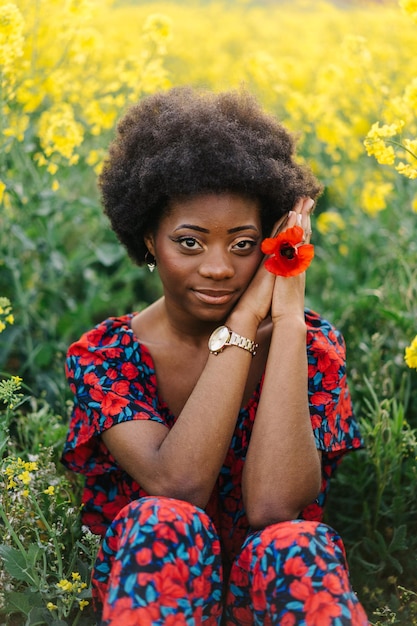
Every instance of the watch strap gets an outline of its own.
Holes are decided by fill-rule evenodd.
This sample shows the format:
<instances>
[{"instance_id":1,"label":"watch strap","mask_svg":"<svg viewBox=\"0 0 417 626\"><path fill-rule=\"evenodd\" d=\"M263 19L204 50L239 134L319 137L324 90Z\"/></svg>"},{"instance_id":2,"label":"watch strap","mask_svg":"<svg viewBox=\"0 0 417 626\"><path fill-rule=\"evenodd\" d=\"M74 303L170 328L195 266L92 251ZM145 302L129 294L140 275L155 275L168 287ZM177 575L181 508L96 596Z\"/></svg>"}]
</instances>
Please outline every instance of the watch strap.
<instances>
[{"instance_id":1,"label":"watch strap","mask_svg":"<svg viewBox=\"0 0 417 626\"><path fill-rule=\"evenodd\" d=\"M234 331L230 330L230 335L228 340L225 345L233 345L244 349L250 352L253 356L256 354L256 350L258 346L256 342L240 335Z\"/></svg>"}]
</instances>

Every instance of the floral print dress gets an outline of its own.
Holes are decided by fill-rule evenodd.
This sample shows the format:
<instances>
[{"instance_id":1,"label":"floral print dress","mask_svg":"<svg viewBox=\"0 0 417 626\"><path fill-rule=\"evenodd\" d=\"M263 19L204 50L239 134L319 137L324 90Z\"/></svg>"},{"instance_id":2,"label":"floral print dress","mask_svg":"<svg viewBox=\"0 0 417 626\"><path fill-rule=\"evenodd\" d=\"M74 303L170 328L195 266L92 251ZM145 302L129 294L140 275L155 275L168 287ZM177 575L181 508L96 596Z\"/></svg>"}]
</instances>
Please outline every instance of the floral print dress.
<instances>
[{"instance_id":1,"label":"floral print dress","mask_svg":"<svg viewBox=\"0 0 417 626\"><path fill-rule=\"evenodd\" d=\"M183 624L265 624L324 626L365 625L369 622L349 583L343 545L336 533L321 522L330 479L344 453L362 447L362 441L353 412L346 380L344 340L340 333L313 311L306 310L310 416L317 448L322 451L322 486L318 498L302 512L300 519L273 525L255 533L249 528L242 500L241 476L263 383L263 376L247 405L240 410L231 444L208 505L204 511L188 503L169 498L151 497L119 466L102 441L100 434L115 424L130 420L154 420L171 429L176 418L159 394L153 361L149 351L136 338L131 328L132 314L106 320L84 335L68 351L66 368L69 384L74 396L74 407L62 459L67 468L85 475L82 514L82 522L104 538L93 573L93 596L100 626Z\"/></svg>"}]
</instances>

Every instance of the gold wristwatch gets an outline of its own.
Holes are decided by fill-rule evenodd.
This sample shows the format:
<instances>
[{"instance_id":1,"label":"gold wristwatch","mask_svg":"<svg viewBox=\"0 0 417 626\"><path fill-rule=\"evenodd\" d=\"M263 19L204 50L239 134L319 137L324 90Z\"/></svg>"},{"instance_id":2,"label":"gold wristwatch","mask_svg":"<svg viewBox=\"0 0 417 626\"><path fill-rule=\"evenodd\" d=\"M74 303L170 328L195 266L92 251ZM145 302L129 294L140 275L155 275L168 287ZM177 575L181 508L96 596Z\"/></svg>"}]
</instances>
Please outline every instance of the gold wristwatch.
<instances>
[{"instance_id":1,"label":"gold wristwatch","mask_svg":"<svg viewBox=\"0 0 417 626\"><path fill-rule=\"evenodd\" d=\"M258 344L253 341L238 334L233 331L226 326L223 325L215 329L208 340L208 346L211 353L216 355L223 351L224 348L228 346L237 346L249 352L253 356L255 355Z\"/></svg>"}]
</instances>

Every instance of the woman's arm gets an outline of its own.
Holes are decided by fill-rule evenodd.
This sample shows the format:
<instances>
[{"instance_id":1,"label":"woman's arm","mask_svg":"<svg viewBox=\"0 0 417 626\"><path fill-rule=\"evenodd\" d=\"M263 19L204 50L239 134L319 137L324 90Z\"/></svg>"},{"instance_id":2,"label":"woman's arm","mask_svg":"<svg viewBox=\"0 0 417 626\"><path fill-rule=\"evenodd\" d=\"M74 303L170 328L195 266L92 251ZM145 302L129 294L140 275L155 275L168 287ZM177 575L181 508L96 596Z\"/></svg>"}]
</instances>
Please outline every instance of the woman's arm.
<instances>
[{"instance_id":1,"label":"woman's arm","mask_svg":"<svg viewBox=\"0 0 417 626\"><path fill-rule=\"evenodd\" d=\"M316 448L310 418L307 395L306 329L304 319L287 317L276 324L274 328L261 397L252 433L243 475L243 490L246 510L250 524L256 528L280 521L296 518L302 509L313 501L320 490L321 478L320 456Z\"/></svg>"},{"instance_id":2,"label":"woman's arm","mask_svg":"<svg viewBox=\"0 0 417 626\"><path fill-rule=\"evenodd\" d=\"M171 430L154 421L134 420L117 424L102 434L103 441L117 462L151 495L163 495L189 501L201 507L207 504L229 448L247 381L253 355L238 347L228 347L217 355L209 354L205 338L203 347L204 353L202 370ZM261 267L251 281L250 286L225 322L234 332L255 341L259 324L264 320L270 310L275 277ZM175 361L171 366L175 377Z\"/></svg>"},{"instance_id":3,"label":"woman's arm","mask_svg":"<svg viewBox=\"0 0 417 626\"><path fill-rule=\"evenodd\" d=\"M163 495L185 500L203 508L207 504L229 447L240 408L252 357L250 353L237 347L229 347L218 355L208 354L207 361L197 382L171 430L154 421L142 420L124 422L116 425L103 433L102 438L111 453L120 465L151 495ZM236 314L230 326L235 332L254 340L258 324L247 316Z\"/></svg>"},{"instance_id":4,"label":"woman's arm","mask_svg":"<svg viewBox=\"0 0 417 626\"><path fill-rule=\"evenodd\" d=\"M273 328L263 387L245 464L243 479L243 490L246 510L250 524L254 527L262 527L271 523L296 518L302 509L316 498L321 486L321 473L320 454L316 448L310 418L308 400L308 377L304 307L305 273L294 277L276 277L272 303L272 316ZM302 206L298 203L296 212L302 216L302 225L306 231L309 226L308 205L306 201ZM296 220L293 215L289 227Z\"/></svg>"}]
</instances>

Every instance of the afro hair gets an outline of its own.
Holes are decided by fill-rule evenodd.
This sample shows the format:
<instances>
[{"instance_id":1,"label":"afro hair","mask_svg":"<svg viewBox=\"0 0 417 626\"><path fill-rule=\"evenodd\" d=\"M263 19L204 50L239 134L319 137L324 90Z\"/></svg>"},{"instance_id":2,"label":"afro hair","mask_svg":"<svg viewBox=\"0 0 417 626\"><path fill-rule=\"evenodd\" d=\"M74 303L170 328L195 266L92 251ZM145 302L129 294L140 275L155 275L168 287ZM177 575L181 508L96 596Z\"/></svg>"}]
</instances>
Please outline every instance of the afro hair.
<instances>
[{"instance_id":1,"label":"afro hair","mask_svg":"<svg viewBox=\"0 0 417 626\"><path fill-rule=\"evenodd\" d=\"M309 169L295 162L295 139L274 117L263 111L256 99L244 90L216 93L185 87L179 87L149 96L129 108L119 123L99 180L103 207L114 231L132 259L139 265L143 263L147 251L143 235L156 229L160 218L168 208L171 200L208 193L236 193L253 198L259 202L263 232L268 235L275 221L291 209L298 198L304 196L317 197L322 188Z\"/></svg>"}]
</instances>

